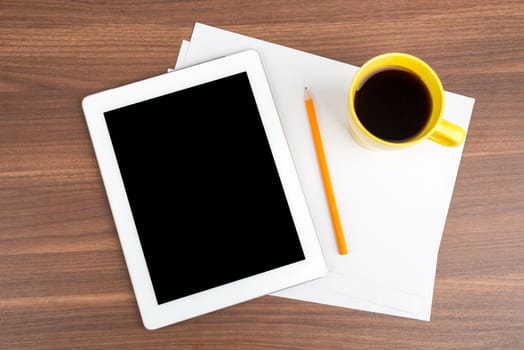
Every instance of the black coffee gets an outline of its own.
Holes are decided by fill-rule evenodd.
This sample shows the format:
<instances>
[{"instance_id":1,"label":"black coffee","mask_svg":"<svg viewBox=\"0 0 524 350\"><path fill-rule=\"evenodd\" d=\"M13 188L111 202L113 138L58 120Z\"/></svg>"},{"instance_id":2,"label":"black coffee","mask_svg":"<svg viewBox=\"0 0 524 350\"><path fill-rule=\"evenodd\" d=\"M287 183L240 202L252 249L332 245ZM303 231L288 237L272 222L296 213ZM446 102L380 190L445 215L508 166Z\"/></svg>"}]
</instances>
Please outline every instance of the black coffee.
<instances>
[{"instance_id":1,"label":"black coffee","mask_svg":"<svg viewBox=\"0 0 524 350\"><path fill-rule=\"evenodd\" d=\"M358 118L366 129L371 133L381 139L392 142L397 142L409 140L421 132L427 124L431 113L432 106L430 94L422 80L412 73L404 69L393 67L387 67L372 74L363 82L356 92L354 106Z\"/></svg>"}]
</instances>

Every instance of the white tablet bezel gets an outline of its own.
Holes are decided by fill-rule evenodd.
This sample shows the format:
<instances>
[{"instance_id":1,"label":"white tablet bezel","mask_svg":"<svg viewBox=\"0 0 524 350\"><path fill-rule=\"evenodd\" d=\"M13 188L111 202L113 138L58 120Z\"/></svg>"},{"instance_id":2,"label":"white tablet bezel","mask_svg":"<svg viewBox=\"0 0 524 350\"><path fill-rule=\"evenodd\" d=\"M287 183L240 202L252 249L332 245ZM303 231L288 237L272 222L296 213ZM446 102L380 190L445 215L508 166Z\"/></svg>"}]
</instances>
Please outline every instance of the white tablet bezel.
<instances>
[{"instance_id":1,"label":"white tablet bezel","mask_svg":"<svg viewBox=\"0 0 524 350\"><path fill-rule=\"evenodd\" d=\"M147 329L154 329L235 304L320 277L327 272L321 250L280 121L258 53L252 49L190 67L84 97L82 105L119 237L144 325ZM236 74L246 71L251 86L294 221L305 257L303 261L298 262L223 285L172 301L158 305L153 288L114 151L104 116L104 112Z\"/></svg>"}]
</instances>

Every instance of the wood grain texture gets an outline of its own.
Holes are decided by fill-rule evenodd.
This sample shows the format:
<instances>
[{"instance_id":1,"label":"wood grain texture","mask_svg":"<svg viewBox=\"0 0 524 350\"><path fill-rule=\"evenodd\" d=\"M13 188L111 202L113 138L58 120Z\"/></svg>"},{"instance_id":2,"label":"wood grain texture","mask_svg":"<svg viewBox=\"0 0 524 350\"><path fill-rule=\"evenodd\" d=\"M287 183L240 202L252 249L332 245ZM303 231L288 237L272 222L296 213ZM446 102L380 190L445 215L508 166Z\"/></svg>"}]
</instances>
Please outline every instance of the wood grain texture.
<instances>
[{"instance_id":1,"label":"wood grain texture","mask_svg":"<svg viewBox=\"0 0 524 350\"><path fill-rule=\"evenodd\" d=\"M520 1L267 1L86 1L5 1L0 1L0 349L458 349L524 349L524 3ZM402 50L425 59L439 74L447 90L477 98L440 252L431 322L423 322L267 296L153 332L143 329L80 105L83 95L161 73L176 61L180 40L189 38L195 20L357 65L379 53Z\"/></svg>"}]
</instances>

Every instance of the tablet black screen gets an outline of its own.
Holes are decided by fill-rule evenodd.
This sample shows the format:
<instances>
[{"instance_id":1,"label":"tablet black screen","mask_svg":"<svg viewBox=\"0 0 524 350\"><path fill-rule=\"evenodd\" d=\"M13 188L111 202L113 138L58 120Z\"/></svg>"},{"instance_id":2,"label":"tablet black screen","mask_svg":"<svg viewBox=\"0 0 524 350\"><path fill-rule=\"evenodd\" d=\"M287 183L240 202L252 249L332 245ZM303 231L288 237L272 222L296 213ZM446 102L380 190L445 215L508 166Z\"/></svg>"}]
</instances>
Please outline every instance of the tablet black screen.
<instances>
[{"instance_id":1,"label":"tablet black screen","mask_svg":"<svg viewBox=\"0 0 524 350\"><path fill-rule=\"evenodd\" d=\"M104 113L106 121L158 303L163 303L289 264L302 260L304 256L265 133L246 72L234 75Z\"/></svg>"}]
</instances>

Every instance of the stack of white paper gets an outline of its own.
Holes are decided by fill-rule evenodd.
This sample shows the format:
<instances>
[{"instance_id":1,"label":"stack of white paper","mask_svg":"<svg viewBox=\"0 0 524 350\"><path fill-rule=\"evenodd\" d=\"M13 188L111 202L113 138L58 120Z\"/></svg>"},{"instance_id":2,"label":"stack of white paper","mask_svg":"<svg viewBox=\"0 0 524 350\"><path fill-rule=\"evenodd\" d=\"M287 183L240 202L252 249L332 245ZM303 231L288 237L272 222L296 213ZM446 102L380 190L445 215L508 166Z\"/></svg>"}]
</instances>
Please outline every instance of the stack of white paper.
<instances>
[{"instance_id":1,"label":"stack of white paper","mask_svg":"<svg viewBox=\"0 0 524 350\"><path fill-rule=\"evenodd\" d=\"M429 321L438 252L463 148L446 148L427 141L407 150L388 152L374 152L363 149L354 142L348 131L347 95L349 86L357 67L300 51L197 23L190 42L183 42L176 69L247 49L255 49L259 52L304 190L330 272L326 277L275 293L279 296L424 320ZM336 197L350 254L343 256L338 254L336 243L303 99L305 85L309 88L313 96ZM444 117L467 130L474 102L472 98L446 92L446 104Z\"/></svg>"}]
</instances>

